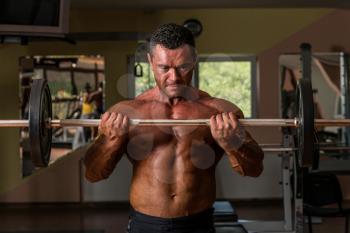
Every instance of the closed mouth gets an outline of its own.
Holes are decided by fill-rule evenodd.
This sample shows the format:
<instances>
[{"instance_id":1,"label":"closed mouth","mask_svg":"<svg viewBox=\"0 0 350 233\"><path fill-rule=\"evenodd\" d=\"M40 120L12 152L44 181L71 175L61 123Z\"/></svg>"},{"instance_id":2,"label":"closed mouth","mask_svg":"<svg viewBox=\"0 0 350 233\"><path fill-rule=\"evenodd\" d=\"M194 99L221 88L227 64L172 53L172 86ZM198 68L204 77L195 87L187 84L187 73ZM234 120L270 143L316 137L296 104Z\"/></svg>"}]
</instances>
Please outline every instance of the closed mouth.
<instances>
[{"instance_id":1,"label":"closed mouth","mask_svg":"<svg viewBox=\"0 0 350 233\"><path fill-rule=\"evenodd\" d=\"M178 87L180 85L176 84L168 84L167 87Z\"/></svg>"}]
</instances>

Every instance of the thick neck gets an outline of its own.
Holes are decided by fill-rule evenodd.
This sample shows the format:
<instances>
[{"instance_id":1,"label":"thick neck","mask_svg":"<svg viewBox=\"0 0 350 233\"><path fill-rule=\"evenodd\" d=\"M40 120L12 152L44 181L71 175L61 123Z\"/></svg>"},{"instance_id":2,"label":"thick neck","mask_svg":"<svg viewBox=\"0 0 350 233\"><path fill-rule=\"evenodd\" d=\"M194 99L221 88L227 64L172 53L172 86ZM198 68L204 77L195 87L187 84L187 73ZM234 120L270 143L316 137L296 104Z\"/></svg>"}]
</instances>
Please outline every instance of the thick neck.
<instances>
[{"instance_id":1,"label":"thick neck","mask_svg":"<svg viewBox=\"0 0 350 233\"><path fill-rule=\"evenodd\" d=\"M199 95L198 90L191 86L187 86L183 93L181 93L181 96L174 97L170 97L165 94L162 90L157 87L158 95L159 98L158 98L160 102L168 103L169 105L174 106L180 102L185 101L194 101L198 99L199 97Z\"/></svg>"}]
</instances>

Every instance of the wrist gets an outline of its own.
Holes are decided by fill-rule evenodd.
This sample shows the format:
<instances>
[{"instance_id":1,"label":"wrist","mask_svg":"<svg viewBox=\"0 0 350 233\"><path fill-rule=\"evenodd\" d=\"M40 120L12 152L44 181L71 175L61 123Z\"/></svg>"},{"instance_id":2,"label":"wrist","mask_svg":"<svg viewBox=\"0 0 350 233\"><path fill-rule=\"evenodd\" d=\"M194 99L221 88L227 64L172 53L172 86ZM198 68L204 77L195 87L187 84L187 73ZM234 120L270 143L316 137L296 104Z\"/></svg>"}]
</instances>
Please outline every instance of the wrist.
<instances>
[{"instance_id":1,"label":"wrist","mask_svg":"<svg viewBox=\"0 0 350 233\"><path fill-rule=\"evenodd\" d=\"M221 140L218 142L220 146L224 149L224 151L228 152L237 151L243 146L245 141L244 138L238 137L239 136L234 136L234 137L229 139L223 140Z\"/></svg>"},{"instance_id":2,"label":"wrist","mask_svg":"<svg viewBox=\"0 0 350 233\"><path fill-rule=\"evenodd\" d=\"M114 147L119 144L121 144L125 141L126 137L127 136L121 136L110 138L112 137L108 137L105 135L101 135L97 137L98 142L101 137L102 143L103 145L107 147Z\"/></svg>"}]
</instances>

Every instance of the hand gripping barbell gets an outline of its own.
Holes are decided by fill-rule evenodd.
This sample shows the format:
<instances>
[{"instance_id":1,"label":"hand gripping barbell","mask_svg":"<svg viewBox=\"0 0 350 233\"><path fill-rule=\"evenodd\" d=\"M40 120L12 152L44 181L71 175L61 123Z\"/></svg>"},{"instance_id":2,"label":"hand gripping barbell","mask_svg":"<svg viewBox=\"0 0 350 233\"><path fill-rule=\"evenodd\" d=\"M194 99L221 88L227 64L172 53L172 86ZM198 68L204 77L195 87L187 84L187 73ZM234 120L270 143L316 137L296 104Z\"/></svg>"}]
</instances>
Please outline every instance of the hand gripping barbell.
<instances>
[{"instance_id":1,"label":"hand gripping barbell","mask_svg":"<svg viewBox=\"0 0 350 233\"><path fill-rule=\"evenodd\" d=\"M74 126L91 127L98 126L101 120L77 119L52 120L52 107L50 90L45 79L34 79L32 85L29 103L29 120L0 120L0 127L29 127L29 138L31 150L31 154L34 165L38 167L44 167L48 165L50 158L52 134L52 127L59 127ZM313 161L314 141L314 125L319 126L345 126L350 125L350 120L334 120L318 119L314 120L313 108L312 89L310 80L306 79L302 79L298 81L297 90L297 118L293 119L242 119L238 122L243 126L248 126L255 127L262 126L285 127L293 127L297 128L297 139L299 164L303 167L307 167L311 166ZM139 126L185 126L210 125L210 119L193 119L189 120L169 119L131 119L129 124Z\"/></svg>"}]
</instances>

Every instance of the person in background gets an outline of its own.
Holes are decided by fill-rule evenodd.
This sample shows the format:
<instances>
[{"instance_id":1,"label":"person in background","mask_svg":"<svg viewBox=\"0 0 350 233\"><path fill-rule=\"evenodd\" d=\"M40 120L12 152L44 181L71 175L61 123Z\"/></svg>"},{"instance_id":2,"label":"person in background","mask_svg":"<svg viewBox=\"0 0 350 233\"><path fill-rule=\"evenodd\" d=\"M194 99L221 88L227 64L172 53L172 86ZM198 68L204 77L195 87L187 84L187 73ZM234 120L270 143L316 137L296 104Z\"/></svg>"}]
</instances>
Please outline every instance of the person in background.
<instances>
[{"instance_id":1,"label":"person in background","mask_svg":"<svg viewBox=\"0 0 350 233\"><path fill-rule=\"evenodd\" d=\"M94 103L94 109L93 116L95 119L99 119L100 117L104 112L103 95L103 84L104 83L100 82L96 91L91 92L88 96L87 102Z\"/></svg>"},{"instance_id":2,"label":"person in background","mask_svg":"<svg viewBox=\"0 0 350 233\"><path fill-rule=\"evenodd\" d=\"M84 119L92 119L94 115L94 106L93 102L90 101L91 87L91 85L87 82L84 87L84 90L82 96L82 111L81 118ZM88 127L84 127L84 137L86 142L91 141L92 129Z\"/></svg>"}]
</instances>

